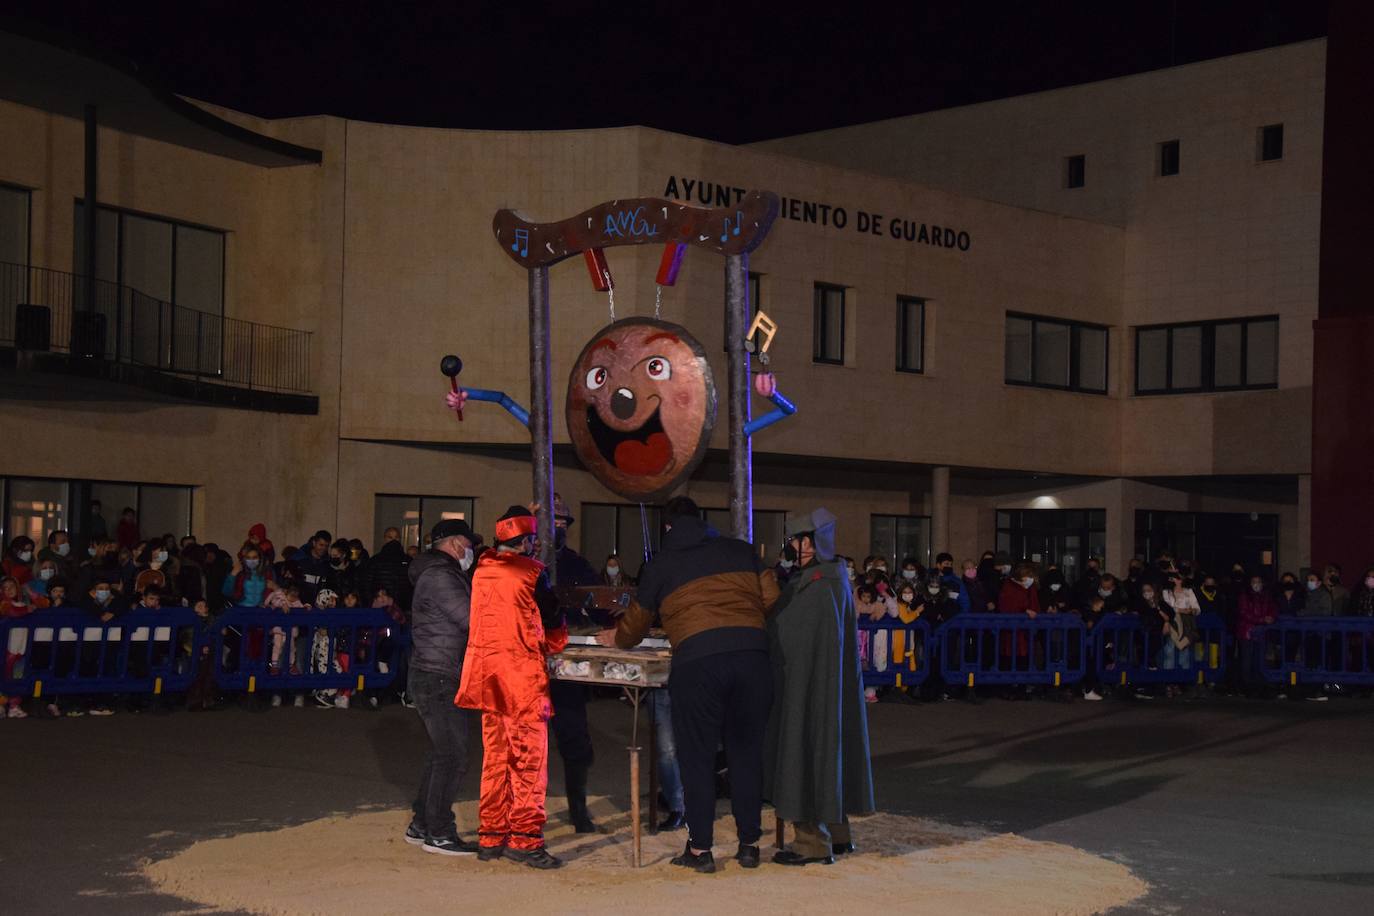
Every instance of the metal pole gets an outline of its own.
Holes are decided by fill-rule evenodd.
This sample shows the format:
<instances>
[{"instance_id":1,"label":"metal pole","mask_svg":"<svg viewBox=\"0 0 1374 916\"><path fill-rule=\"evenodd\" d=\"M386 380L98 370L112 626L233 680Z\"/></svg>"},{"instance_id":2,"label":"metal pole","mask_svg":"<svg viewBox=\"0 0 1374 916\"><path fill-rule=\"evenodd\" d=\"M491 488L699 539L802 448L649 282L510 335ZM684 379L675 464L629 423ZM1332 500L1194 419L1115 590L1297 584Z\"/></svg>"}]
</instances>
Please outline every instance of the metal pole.
<instances>
[{"instance_id":1,"label":"metal pole","mask_svg":"<svg viewBox=\"0 0 1374 916\"><path fill-rule=\"evenodd\" d=\"M548 266L542 266L529 269L530 434L534 500L540 505L537 514L537 529L539 540L539 559L547 566L550 583L556 583L555 554L552 511L553 485L550 337L549 322L550 307Z\"/></svg>"},{"instance_id":2,"label":"metal pole","mask_svg":"<svg viewBox=\"0 0 1374 916\"><path fill-rule=\"evenodd\" d=\"M749 323L748 254L727 255L725 269L726 311L726 346L728 367L729 407L730 509L733 536L752 543L752 476L750 439L743 429L750 419L750 356L745 347L745 334Z\"/></svg>"}]
</instances>

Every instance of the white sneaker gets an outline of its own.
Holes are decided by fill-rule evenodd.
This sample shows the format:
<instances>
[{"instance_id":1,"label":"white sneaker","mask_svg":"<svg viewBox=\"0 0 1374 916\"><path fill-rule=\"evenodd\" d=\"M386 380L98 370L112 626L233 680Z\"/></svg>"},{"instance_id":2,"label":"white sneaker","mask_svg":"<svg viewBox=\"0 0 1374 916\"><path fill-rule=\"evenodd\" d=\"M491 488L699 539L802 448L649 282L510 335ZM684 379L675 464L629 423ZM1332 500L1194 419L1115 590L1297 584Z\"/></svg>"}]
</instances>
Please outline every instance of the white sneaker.
<instances>
[{"instance_id":1,"label":"white sneaker","mask_svg":"<svg viewBox=\"0 0 1374 916\"><path fill-rule=\"evenodd\" d=\"M1155 697L1143 691L1136 691L1134 695L1137 700L1152 701Z\"/></svg>"},{"instance_id":2,"label":"white sneaker","mask_svg":"<svg viewBox=\"0 0 1374 916\"><path fill-rule=\"evenodd\" d=\"M10 706L7 714L8 718L15 718L20 719L28 717L28 714L19 706Z\"/></svg>"},{"instance_id":3,"label":"white sneaker","mask_svg":"<svg viewBox=\"0 0 1374 916\"><path fill-rule=\"evenodd\" d=\"M270 704L272 708L279 708L282 704L282 697L278 694L274 694L271 699Z\"/></svg>"},{"instance_id":4,"label":"white sneaker","mask_svg":"<svg viewBox=\"0 0 1374 916\"><path fill-rule=\"evenodd\" d=\"M1089 701L1100 701L1103 699L1101 695L1094 690L1090 689L1083 694L1083 699Z\"/></svg>"},{"instance_id":5,"label":"white sneaker","mask_svg":"<svg viewBox=\"0 0 1374 916\"><path fill-rule=\"evenodd\" d=\"M1330 699L1325 695L1319 695L1315 696L1311 696L1307 697L1307 701L1316 702L1326 702Z\"/></svg>"},{"instance_id":6,"label":"white sneaker","mask_svg":"<svg viewBox=\"0 0 1374 916\"><path fill-rule=\"evenodd\" d=\"M344 709L349 709L349 697L340 695L335 698L334 703L335 708Z\"/></svg>"},{"instance_id":7,"label":"white sneaker","mask_svg":"<svg viewBox=\"0 0 1374 916\"><path fill-rule=\"evenodd\" d=\"M305 703L303 695L299 694L295 696L292 704L294 708L304 708Z\"/></svg>"},{"instance_id":8,"label":"white sneaker","mask_svg":"<svg viewBox=\"0 0 1374 916\"><path fill-rule=\"evenodd\" d=\"M368 703L371 708L375 709L379 708L379 700L377 697L373 696L368 698Z\"/></svg>"},{"instance_id":9,"label":"white sneaker","mask_svg":"<svg viewBox=\"0 0 1374 916\"><path fill-rule=\"evenodd\" d=\"M378 661L377 666L378 672L381 674L385 674L389 673L389 666L387 662Z\"/></svg>"}]
</instances>

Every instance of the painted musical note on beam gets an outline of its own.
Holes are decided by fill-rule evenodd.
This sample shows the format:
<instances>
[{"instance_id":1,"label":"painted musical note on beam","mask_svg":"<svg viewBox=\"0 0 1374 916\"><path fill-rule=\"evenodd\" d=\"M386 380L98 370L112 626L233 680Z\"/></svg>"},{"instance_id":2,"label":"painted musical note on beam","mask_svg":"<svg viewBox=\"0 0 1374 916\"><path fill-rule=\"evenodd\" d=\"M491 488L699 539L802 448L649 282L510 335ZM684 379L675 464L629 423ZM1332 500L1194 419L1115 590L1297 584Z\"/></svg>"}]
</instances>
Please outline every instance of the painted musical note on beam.
<instances>
[{"instance_id":1,"label":"painted musical note on beam","mask_svg":"<svg viewBox=\"0 0 1374 916\"><path fill-rule=\"evenodd\" d=\"M724 218L724 230L720 238L722 244L728 242L731 235L740 236L741 228L743 221L743 212L737 209L733 227L729 217Z\"/></svg>"},{"instance_id":2,"label":"painted musical note on beam","mask_svg":"<svg viewBox=\"0 0 1374 916\"><path fill-rule=\"evenodd\" d=\"M528 256L529 244L529 231L526 229L515 229L515 241L511 246L511 250L518 253L520 257L524 257Z\"/></svg>"}]
</instances>

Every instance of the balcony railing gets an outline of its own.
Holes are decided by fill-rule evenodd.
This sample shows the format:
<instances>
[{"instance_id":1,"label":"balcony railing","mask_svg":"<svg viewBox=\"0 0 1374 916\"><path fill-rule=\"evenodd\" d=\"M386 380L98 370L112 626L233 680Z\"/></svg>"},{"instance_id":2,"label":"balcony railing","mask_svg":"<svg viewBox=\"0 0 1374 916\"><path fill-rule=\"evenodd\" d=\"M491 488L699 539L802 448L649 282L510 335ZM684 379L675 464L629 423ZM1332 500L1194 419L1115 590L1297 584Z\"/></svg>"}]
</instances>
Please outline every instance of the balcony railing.
<instances>
[{"instance_id":1,"label":"balcony railing","mask_svg":"<svg viewBox=\"0 0 1374 916\"><path fill-rule=\"evenodd\" d=\"M147 368L208 383L260 391L288 394L309 394L311 332L266 325L212 314L163 301L122 285L54 270L0 262L0 346L60 353Z\"/></svg>"}]
</instances>

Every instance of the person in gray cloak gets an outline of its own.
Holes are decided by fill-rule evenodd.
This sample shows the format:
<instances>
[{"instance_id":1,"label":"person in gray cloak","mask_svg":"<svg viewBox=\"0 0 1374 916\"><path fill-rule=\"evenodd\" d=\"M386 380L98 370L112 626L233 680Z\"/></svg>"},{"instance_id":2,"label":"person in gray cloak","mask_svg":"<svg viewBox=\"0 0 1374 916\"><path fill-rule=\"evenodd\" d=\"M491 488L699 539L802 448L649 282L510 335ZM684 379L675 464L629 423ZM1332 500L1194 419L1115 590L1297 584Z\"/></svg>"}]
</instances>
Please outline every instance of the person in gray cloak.
<instances>
[{"instance_id":1,"label":"person in gray cloak","mask_svg":"<svg viewBox=\"0 0 1374 916\"><path fill-rule=\"evenodd\" d=\"M775 698L767 730L764 796L772 801L779 817L793 824L795 837L791 846L776 853L773 860L782 865L833 864L835 855L854 852L847 816L875 811L864 689L861 677L855 604L844 564L835 561L835 516L823 508L788 520L788 544L797 552L797 568L787 582L768 625Z\"/></svg>"}]
</instances>

